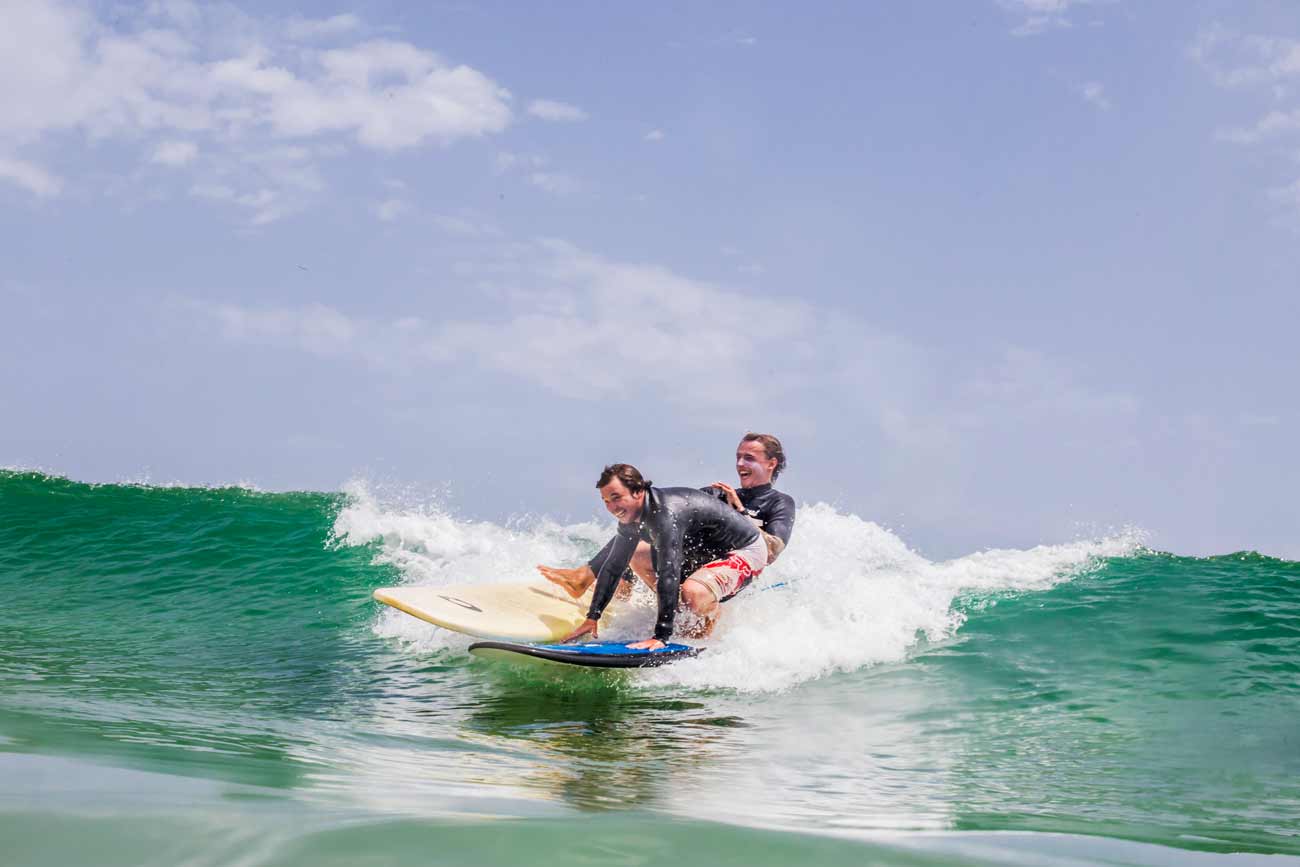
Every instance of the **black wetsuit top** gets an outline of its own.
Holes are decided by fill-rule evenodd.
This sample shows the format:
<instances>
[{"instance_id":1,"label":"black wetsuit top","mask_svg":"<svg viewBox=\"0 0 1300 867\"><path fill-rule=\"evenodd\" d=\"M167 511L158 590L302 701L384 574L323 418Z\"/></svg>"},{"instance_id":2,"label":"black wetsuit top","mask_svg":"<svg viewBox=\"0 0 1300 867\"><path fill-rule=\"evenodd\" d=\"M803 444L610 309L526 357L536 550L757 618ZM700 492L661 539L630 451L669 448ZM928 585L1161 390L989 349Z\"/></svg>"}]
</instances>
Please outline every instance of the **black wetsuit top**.
<instances>
[{"instance_id":1,"label":"black wetsuit top","mask_svg":"<svg viewBox=\"0 0 1300 867\"><path fill-rule=\"evenodd\" d=\"M697 489L651 487L647 492L639 524L618 524L617 534L590 564L597 576L588 618L598 620L611 599L619 579L627 568L638 542L644 539L652 545L652 561L655 569L658 606L655 637L665 643L672 634L681 581L692 572L706 564L753 543L759 532L751 521L725 503Z\"/></svg>"},{"instance_id":2,"label":"black wetsuit top","mask_svg":"<svg viewBox=\"0 0 1300 867\"><path fill-rule=\"evenodd\" d=\"M756 521L761 530L779 538L783 544L788 544L792 533L796 510L795 502L792 497L773 488L771 482L756 487L735 489L747 516ZM609 557L616 540L610 540L587 564L594 574L598 574L601 567ZM727 504L725 491L710 486L699 489ZM634 581L636 576L627 568L622 575L623 580Z\"/></svg>"},{"instance_id":3,"label":"black wetsuit top","mask_svg":"<svg viewBox=\"0 0 1300 867\"><path fill-rule=\"evenodd\" d=\"M788 544L793 528L796 510L795 503L792 497L773 488L771 482L750 488L736 488L736 492L747 515L760 522L760 529L769 534L780 538L783 543ZM721 489L709 487L700 489L726 502L726 494Z\"/></svg>"}]
</instances>

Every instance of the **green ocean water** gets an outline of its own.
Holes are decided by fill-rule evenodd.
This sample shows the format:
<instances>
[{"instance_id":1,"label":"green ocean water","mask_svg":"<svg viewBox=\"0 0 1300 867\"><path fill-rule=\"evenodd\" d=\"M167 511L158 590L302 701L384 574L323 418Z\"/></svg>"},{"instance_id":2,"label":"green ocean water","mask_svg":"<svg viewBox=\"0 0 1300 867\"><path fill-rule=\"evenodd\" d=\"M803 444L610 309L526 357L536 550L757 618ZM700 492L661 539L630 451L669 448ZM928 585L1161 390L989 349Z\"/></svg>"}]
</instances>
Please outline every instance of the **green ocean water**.
<instances>
[{"instance_id":1,"label":"green ocean water","mask_svg":"<svg viewBox=\"0 0 1300 867\"><path fill-rule=\"evenodd\" d=\"M928 563L884 530L823 506L802 507L790 551L770 571L790 588L752 593L701 660L649 675L529 674L471 660L463 639L374 604L371 590L393 584L526 579L529 562L576 562L608 528L545 523L500 527L367 495L82 484L35 473L0 471L0 862L7 864L699 864L1300 863L1300 564L1243 552L1199 560L1150 551L1129 540L1103 540Z\"/></svg>"}]
</instances>

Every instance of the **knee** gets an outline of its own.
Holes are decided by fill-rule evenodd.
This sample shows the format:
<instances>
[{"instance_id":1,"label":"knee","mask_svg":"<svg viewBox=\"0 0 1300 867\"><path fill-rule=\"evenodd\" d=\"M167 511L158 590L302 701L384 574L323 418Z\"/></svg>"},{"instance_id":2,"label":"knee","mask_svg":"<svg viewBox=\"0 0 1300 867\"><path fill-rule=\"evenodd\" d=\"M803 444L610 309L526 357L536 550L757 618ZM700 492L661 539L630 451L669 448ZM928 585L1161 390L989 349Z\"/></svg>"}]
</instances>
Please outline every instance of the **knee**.
<instances>
[{"instance_id":1,"label":"knee","mask_svg":"<svg viewBox=\"0 0 1300 867\"><path fill-rule=\"evenodd\" d=\"M642 544L635 551L631 559L630 565L634 573L643 578L653 575L653 565L649 546Z\"/></svg>"},{"instance_id":2,"label":"knee","mask_svg":"<svg viewBox=\"0 0 1300 867\"><path fill-rule=\"evenodd\" d=\"M698 615L705 615L710 614L717 604L713 594L709 589L699 582L689 579L682 583L681 594L682 600L691 611Z\"/></svg>"}]
</instances>

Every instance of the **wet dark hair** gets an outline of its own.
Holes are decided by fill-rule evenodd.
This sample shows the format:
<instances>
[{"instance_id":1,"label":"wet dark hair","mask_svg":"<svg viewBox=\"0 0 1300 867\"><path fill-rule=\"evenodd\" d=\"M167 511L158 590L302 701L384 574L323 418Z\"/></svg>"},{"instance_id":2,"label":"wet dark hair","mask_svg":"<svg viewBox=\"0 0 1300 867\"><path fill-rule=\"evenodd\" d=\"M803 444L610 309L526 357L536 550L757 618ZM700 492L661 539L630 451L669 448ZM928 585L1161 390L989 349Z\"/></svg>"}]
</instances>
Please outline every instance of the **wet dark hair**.
<instances>
[{"instance_id":1,"label":"wet dark hair","mask_svg":"<svg viewBox=\"0 0 1300 867\"><path fill-rule=\"evenodd\" d=\"M605 466L596 485L598 489L606 486L614 479L620 480L631 494L649 489L652 482L643 478L639 470L630 464L618 463Z\"/></svg>"},{"instance_id":2,"label":"wet dark hair","mask_svg":"<svg viewBox=\"0 0 1300 867\"><path fill-rule=\"evenodd\" d=\"M777 464L772 474L772 478L776 479L787 466L787 460L780 440L773 435L760 433L748 432L741 439L742 444L746 442L758 442L762 447L768 459L776 458Z\"/></svg>"}]
</instances>

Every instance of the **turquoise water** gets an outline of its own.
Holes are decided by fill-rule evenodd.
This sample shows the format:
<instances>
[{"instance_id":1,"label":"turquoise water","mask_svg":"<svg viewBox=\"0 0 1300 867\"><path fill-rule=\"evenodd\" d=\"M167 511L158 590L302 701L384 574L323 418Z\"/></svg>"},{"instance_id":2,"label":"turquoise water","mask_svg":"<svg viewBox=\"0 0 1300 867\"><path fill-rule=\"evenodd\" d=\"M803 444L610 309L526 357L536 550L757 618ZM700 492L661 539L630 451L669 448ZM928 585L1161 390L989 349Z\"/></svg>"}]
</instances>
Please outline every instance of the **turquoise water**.
<instances>
[{"instance_id":1,"label":"turquoise water","mask_svg":"<svg viewBox=\"0 0 1300 867\"><path fill-rule=\"evenodd\" d=\"M573 563L596 547L610 527L536 522L502 527L380 497L360 486L338 494L83 484L33 473L0 472L0 845L6 864L341 864L361 861L436 864L791 864L1111 863L1300 862L1300 564L1244 553L1197 560L1147 550L1131 535L930 563L884 529L821 505L802 506L792 547L763 577L788 586L736 600L701 659L641 674L527 673L471 660L463 639L371 602L376 586L520 580L534 562ZM610 619L608 637L638 634L652 616L645 598Z\"/></svg>"}]
</instances>

